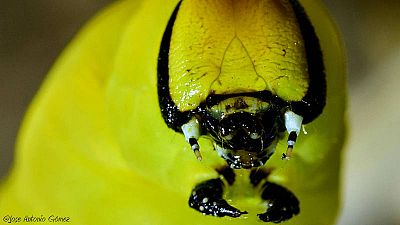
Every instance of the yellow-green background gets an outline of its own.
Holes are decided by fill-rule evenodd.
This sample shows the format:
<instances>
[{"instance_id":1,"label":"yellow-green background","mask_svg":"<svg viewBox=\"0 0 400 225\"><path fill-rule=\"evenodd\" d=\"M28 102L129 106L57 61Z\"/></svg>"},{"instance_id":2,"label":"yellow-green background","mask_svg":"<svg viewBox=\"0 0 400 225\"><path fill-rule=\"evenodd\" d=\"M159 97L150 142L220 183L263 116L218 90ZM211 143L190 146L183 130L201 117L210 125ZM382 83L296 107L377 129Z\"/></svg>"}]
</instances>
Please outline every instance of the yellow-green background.
<instances>
[{"instance_id":1,"label":"yellow-green background","mask_svg":"<svg viewBox=\"0 0 400 225\"><path fill-rule=\"evenodd\" d=\"M348 52L349 76L349 117L350 131L347 148L344 157L344 173L343 179L344 203L339 225L400 225L400 177L399 173L400 145L400 65L400 0L324 0L342 31ZM60 52L77 31L97 10L111 1L105 0L0 0L0 175L4 176L11 164L14 140L24 112L46 73Z\"/></svg>"}]
</instances>

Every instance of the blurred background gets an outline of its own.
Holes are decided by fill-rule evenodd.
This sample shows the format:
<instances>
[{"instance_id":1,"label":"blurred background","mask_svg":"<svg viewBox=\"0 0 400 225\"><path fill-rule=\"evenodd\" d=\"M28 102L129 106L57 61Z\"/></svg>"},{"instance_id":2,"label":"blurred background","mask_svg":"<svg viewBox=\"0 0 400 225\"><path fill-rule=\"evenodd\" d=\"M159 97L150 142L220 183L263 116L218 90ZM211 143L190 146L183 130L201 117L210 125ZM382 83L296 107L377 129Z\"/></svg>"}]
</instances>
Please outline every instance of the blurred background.
<instances>
[{"instance_id":1,"label":"blurred background","mask_svg":"<svg viewBox=\"0 0 400 225\"><path fill-rule=\"evenodd\" d=\"M347 146L343 159L343 196L344 202L342 212L338 222L339 225L400 225L400 149L398 149L400 136L400 0L323 0L340 28L348 51L349 89L349 134ZM0 173L0 177L4 177L12 164L14 143L24 113L47 72L62 50L86 21L111 0L34 0L0 0Z\"/></svg>"}]
</instances>

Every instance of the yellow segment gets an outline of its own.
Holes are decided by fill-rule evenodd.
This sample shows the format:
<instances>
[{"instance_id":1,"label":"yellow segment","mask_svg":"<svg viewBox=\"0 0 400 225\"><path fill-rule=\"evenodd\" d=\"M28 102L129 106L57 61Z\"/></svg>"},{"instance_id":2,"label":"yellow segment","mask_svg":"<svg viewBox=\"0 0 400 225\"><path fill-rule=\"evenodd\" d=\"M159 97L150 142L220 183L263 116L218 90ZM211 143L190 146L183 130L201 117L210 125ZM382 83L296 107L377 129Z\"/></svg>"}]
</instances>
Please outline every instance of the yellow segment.
<instances>
[{"instance_id":1,"label":"yellow segment","mask_svg":"<svg viewBox=\"0 0 400 225\"><path fill-rule=\"evenodd\" d=\"M209 225L236 225L265 224L258 221L256 214L265 211L265 206L258 197L259 191L252 189L245 172L241 171L237 177L237 185L227 195L227 200L242 210L247 210L249 214L237 219L206 216L189 208L187 202L191 189L201 180L217 176L212 166L222 162L209 141L203 138L199 141L204 161L198 162L183 136L167 128L159 111L157 97L157 64L158 50L164 29L177 1L153 0L124 0L108 8L87 25L61 56L49 74L27 113L18 137L14 164L11 174L0 184L0 215L2 220L8 215L16 217L35 216L48 218L53 215L71 218L69 224L121 225L126 224L151 225L171 225L186 224ZM335 28L318 1L302 1L314 24L325 54L328 89L327 105L323 114L307 126L308 135L300 135L295 148L293 158L287 162L281 160L280 156L285 150L285 140L280 143L276 152L266 166L275 168L270 178L293 191L300 200L301 213L284 225L325 225L334 224L339 205L338 196L340 165L340 156L344 133L345 76L343 52ZM46 220L43 224L64 224Z\"/></svg>"},{"instance_id":2,"label":"yellow segment","mask_svg":"<svg viewBox=\"0 0 400 225\"><path fill-rule=\"evenodd\" d=\"M224 0L205 0L201 1L187 0L182 3L174 25L171 41L169 61L170 91L173 100L182 112L196 108L210 93L223 94L268 90L287 101L300 101L304 96L308 87L308 78L306 58L302 37L292 8L289 2L284 0L244 0L240 1Z\"/></svg>"}]
</instances>

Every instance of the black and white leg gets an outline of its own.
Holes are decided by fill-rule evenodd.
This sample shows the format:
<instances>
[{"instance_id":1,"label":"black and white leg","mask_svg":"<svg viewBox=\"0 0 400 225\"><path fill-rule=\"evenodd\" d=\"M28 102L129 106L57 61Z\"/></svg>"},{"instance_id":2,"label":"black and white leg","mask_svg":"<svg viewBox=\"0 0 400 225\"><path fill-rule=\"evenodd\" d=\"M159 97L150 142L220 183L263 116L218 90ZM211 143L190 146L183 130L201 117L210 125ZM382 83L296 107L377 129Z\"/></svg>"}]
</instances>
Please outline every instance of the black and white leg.
<instances>
[{"instance_id":1,"label":"black and white leg","mask_svg":"<svg viewBox=\"0 0 400 225\"><path fill-rule=\"evenodd\" d=\"M198 121L195 116L193 118L181 127L181 128L186 140L190 145L197 159L201 162L202 158L200 151L200 147L197 141L200 136L200 126Z\"/></svg>"},{"instance_id":2,"label":"black and white leg","mask_svg":"<svg viewBox=\"0 0 400 225\"><path fill-rule=\"evenodd\" d=\"M288 133L289 134L287 143L288 145L286 153L287 154L283 153L282 158L283 159L287 159L288 161L291 157L293 149L297 139L298 134L299 135L302 124L303 118L302 116L298 115L291 111L287 111L284 116L285 118L285 126Z\"/></svg>"}]
</instances>

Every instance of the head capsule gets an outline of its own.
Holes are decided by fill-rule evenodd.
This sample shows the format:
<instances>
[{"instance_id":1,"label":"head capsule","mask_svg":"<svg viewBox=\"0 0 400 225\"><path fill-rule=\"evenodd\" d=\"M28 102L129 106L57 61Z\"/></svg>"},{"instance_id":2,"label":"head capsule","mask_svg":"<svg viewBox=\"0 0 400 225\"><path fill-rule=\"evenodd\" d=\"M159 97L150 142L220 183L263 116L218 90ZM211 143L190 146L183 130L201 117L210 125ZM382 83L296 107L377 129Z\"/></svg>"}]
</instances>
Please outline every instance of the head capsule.
<instances>
[{"instance_id":1,"label":"head capsule","mask_svg":"<svg viewBox=\"0 0 400 225\"><path fill-rule=\"evenodd\" d=\"M205 103L193 114L191 119L181 127L183 133L187 141L191 146L197 158L201 161L200 148L196 140L202 135L206 135L212 138L215 149L221 157L225 159L230 166L235 169L256 167L264 165L269 158L274 153L277 142L283 138L285 129L289 133L288 144L288 149L283 158L289 159L298 134L299 134L303 118L277 102L264 100L256 96L237 95L225 96L220 99L214 100L214 96L210 96Z\"/></svg>"},{"instance_id":2,"label":"head capsule","mask_svg":"<svg viewBox=\"0 0 400 225\"><path fill-rule=\"evenodd\" d=\"M232 168L248 168L257 167L263 165L273 153L277 142L277 138L284 130L284 125L283 118L279 110L272 105L255 97L238 96L226 99L213 106L206 108L206 115L204 119L203 126L207 133L214 141L214 146L220 156L224 158Z\"/></svg>"},{"instance_id":3,"label":"head capsule","mask_svg":"<svg viewBox=\"0 0 400 225\"><path fill-rule=\"evenodd\" d=\"M282 107L282 105L266 101L256 97L246 96L232 96L217 102L211 101L201 107L193 116L194 117L182 126L182 131L185 136L187 141L192 147L198 159L201 160L201 157L197 140L201 135L206 135L212 138L215 149L221 157L223 157L231 167L236 169L243 168L250 168L264 165L269 158L274 153L277 142L283 138L285 130L288 134L288 148L286 154L283 154L283 158L289 159L294 145L302 125L303 117L293 112L287 107Z\"/></svg>"}]
</instances>

